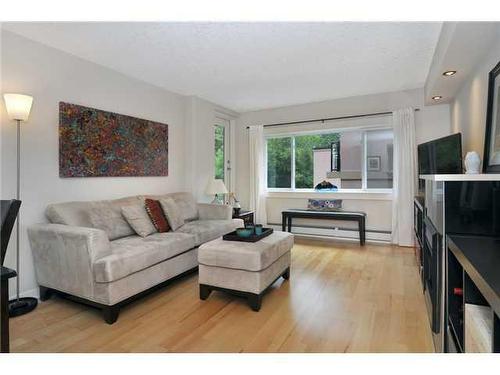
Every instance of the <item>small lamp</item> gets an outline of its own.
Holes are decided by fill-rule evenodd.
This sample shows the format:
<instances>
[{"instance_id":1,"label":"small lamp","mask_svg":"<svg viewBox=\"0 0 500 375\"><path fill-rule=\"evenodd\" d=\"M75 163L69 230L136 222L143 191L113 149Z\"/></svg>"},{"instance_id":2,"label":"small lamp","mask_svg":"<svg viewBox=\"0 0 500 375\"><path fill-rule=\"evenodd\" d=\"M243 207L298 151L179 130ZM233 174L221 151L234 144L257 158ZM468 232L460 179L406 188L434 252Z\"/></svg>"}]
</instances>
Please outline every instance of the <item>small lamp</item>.
<instances>
[{"instance_id":1,"label":"small lamp","mask_svg":"<svg viewBox=\"0 0 500 375\"><path fill-rule=\"evenodd\" d=\"M33 101L33 97L21 94L6 93L4 96L5 105L9 119L16 121L17 127L17 176L16 199L20 201L20 156L21 121L28 121ZM20 284L19 280L20 276L20 229L21 213L19 212L16 222L16 272L17 270L16 287L17 291L15 300L9 301L9 314L11 317L25 314L33 310L37 305L37 299L30 297L20 297Z\"/></svg>"},{"instance_id":2,"label":"small lamp","mask_svg":"<svg viewBox=\"0 0 500 375\"><path fill-rule=\"evenodd\" d=\"M219 204L224 203L218 198L218 194L226 194L229 192L228 191L224 184L223 180L219 179L210 179L204 192L208 195L214 195L214 199L211 204Z\"/></svg>"}]
</instances>

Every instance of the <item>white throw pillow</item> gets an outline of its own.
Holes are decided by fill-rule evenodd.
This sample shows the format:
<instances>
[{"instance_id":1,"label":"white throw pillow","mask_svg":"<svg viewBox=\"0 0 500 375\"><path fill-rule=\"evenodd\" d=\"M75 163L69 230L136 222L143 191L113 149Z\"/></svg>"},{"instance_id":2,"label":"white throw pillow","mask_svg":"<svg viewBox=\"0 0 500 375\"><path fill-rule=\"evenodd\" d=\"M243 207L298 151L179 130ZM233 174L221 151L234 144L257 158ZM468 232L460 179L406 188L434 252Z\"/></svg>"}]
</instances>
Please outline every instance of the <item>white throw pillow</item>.
<instances>
[{"instance_id":1,"label":"white throw pillow","mask_svg":"<svg viewBox=\"0 0 500 375\"><path fill-rule=\"evenodd\" d=\"M184 225L184 217L182 211L176 203L172 198L164 198L160 200L160 204L166 217L171 228L174 231Z\"/></svg>"},{"instance_id":2,"label":"white throw pillow","mask_svg":"<svg viewBox=\"0 0 500 375\"><path fill-rule=\"evenodd\" d=\"M139 236L144 237L152 234L157 232L149 216L143 203L135 205L125 206L121 208L122 213L125 218L130 225Z\"/></svg>"}]
</instances>

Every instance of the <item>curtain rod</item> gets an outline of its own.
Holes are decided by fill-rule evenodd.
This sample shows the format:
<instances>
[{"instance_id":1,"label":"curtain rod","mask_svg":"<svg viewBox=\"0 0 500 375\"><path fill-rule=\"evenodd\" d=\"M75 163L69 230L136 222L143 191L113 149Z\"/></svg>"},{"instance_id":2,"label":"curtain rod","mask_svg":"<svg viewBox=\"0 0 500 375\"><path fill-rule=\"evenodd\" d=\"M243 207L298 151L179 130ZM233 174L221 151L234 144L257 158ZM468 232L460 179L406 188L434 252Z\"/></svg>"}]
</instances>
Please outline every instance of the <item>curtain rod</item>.
<instances>
[{"instance_id":1,"label":"curtain rod","mask_svg":"<svg viewBox=\"0 0 500 375\"><path fill-rule=\"evenodd\" d=\"M386 112L382 112L366 114L357 115L353 115L337 117L325 118L321 119L305 120L289 122L276 123L266 124L262 127L270 127L288 125L293 125L306 123L317 122L322 122L334 120L350 119L355 118L367 117L384 115L388 115L393 113L391 110ZM418 107L415 111L421 111ZM248 125L245 129L249 129Z\"/></svg>"}]
</instances>

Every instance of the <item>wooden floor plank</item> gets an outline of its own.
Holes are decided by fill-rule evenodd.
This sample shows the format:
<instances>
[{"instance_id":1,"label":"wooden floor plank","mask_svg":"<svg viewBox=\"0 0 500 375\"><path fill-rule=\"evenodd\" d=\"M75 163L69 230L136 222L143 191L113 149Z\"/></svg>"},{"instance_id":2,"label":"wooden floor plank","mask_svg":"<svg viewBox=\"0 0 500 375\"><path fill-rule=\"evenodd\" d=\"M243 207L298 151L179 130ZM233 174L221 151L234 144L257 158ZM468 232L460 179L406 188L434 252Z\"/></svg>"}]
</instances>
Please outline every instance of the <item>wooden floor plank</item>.
<instances>
[{"instance_id":1,"label":"wooden floor plank","mask_svg":"<svg viewBox=\"0 0 500 375\"><path fill-rule=\"evenodd\" d=\"M198 299L197 274L188 276L124 308L117 322L112 325L104 324L99 311L56 297L41 304L34 312L11 320L11 351L16 352L433 352L432 340L413 249L386 245L368 245L361 247L352 243L297 240L292 252L291 280L278 280L264 297L260 313L253 312L243 299L214 291L205 302Z\"/></svg>"}]
</instances>

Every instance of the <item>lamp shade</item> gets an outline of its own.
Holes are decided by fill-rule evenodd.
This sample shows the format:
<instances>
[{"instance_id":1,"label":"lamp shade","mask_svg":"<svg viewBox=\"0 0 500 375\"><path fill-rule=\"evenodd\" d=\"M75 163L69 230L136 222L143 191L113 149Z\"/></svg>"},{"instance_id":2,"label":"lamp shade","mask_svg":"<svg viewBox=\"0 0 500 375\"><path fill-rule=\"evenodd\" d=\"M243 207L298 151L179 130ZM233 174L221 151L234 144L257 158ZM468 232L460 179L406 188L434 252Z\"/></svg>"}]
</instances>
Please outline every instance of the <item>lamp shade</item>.
<instances>
[{"instance_id":1,"label":"lamp shade","mask_svg":"<svg viewBox=\"0 0 500 375\"><path fill-rule=\"evenodd\" d=\"M205 190L206 195L224 194L228 193L228 191L225 186L223 180L219 179L210 179Z\"/></svg>"},{"instance_id":2,"label":"lamp shade","mask_svg":"<svg viewBox=\"0 0 500 375\"><path fill-rule=\"evenodd\" d=\"M8 117L12 120L16 120L25 121L28 119L32 105L33 99L31 96L20 94L4 94L4 99L7 111Z\"/></svg>"}]
</instances>

